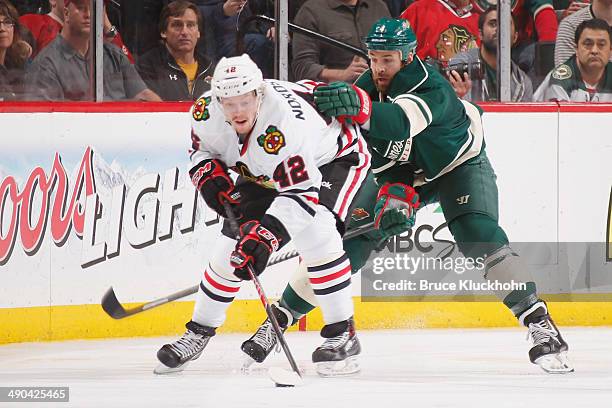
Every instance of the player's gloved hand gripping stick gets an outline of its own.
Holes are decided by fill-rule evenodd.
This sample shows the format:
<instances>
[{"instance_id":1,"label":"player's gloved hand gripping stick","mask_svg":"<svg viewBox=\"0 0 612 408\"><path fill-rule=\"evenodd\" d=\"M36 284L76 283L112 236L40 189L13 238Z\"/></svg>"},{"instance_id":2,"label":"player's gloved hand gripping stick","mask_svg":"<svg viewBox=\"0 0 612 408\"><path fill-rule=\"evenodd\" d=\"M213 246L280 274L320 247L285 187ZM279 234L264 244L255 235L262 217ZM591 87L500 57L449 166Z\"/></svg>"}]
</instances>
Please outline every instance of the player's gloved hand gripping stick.
<instances>
[{"instance_id":1,"label":"player's gloved hand gripping stick","mask_svg":"<svg viewBox=\"0 0 612 408\"><path fill-rule=\"evenodd\" d=\"M379 190L375 207L375 226L381 230L385 236L391 236L400 234L412 228L415 224L416 212L420 205L419 196L412 187L402 183L385 183Z\"/></svg>"},{"instance_id":2,"label":"player's gloved hand gripping stick","mask_svg":"<svg viewBox=\"0 0 612 408\"><path fill-rule=\"evenodd\" d=\"M273 232L272 228L268 228L258 221L253 220L240 225L236 248L232 253L230 259L230 263L235 269L234 275L243 280L251 280L250 274L247 267L248 264L256 276L260 275L266 267L271 254L280 248L283 239Z\"/></svg>"},{"instance_id":3,"label":"player's gloved hand gripping stick","mask_svg":"<svg viewBox=\"0 0 612 408\"><path fill-rule=\"evenodd\" d=\"M273 312L270 304L257 275L258 275L252 265L248 256L244 263L243 268L247 271L250 278L253 282L259 295L261 301L265 309L267 316L271 323L280 344L289 362L294 374L292 377L281 374L282 380L274 379L277 385L283 386L294 386L301 383L301 375L294 358L284 337L283 332ZM239 242L239 247L242 242L240 228L234 215L230 203L223 201L223 205L229 221L232 230ZM257 225L248 228L247 237L251 230L257 228ZM232 255L234 258L235 251ZM273 376L273 372L269 373Z\"/></svg>"},{"instance_id":4,"label":"player's gloved hand gripping stick","mask_svg":"<svg viewBox=\"0 0 612 408\"><path fill-rule=\"evenodd\" d=\"M225 212L223 203L228 201L232 206L238 204L240 198L240 194L235 188L234 183L228 173L228 168L222 161L215 159L207 159L200 162L189 171L192 182L202 196L207 205L224 218L227 218Z\"/></svg>"}]
</instances>

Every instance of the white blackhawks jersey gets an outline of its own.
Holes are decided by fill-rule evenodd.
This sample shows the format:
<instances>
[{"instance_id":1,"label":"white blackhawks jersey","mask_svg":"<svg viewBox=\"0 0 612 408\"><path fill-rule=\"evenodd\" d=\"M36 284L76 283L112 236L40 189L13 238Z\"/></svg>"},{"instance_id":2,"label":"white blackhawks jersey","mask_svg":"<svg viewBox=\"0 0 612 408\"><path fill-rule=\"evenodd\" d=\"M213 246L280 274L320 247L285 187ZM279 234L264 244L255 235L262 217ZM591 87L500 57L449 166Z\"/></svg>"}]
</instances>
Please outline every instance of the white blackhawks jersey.
<instances>
[{"instance_id":1,"label":"white blackhawks jersey","mask_svg":"<svg viewBox=\"0 0 612 408\"><path fill-rule=\"evenodd\" d=\"M322 179L319 167L353 151L358 143L359 134L345 130L335 118L328 124L309 102L315 83L308 82L293 83L275 80L265 80L265 88L259 114L252 130L241 145L238 135L225 118L218 102L212 98L209 91L196 101L192 109L192 148L190 155L193 167L205 159L219 159L243 177L270 188L275 188L279 194L266 212L282 222L292 237L309 225L318 210L318 197Z\"/></svg>"}]
</instances>

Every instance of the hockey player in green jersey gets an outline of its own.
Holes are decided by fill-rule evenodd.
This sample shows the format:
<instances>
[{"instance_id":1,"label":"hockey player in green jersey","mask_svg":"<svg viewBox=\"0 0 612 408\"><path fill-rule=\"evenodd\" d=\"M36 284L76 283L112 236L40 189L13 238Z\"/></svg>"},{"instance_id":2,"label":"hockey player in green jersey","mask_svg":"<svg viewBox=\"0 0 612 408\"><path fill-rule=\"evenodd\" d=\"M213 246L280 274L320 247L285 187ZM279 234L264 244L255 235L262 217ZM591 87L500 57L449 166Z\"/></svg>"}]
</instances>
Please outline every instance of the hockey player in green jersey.
<instances>
[{"instance_id":1,"label":"hockey player in green jersey","mask_svg":"<svg viewBox=\"0 0 612 408\"><path fill-rule=\"evenodd\" d=\"M463 256L474 258L485 257L485 279L501 282L526 282L526 290L499 291L495 293L528 330L532 345L528 355L531 361L550 373L564 373L573 371L566 357L568 347L549 315L546 304L537 296L535 283L527 267L509 246L508 238L498 223L498 202L496 177L486 155L480 108L457 98L450 84L437 72L421 61L415 54L416 38L407 21L383 18L374 25L365 40L372 66L352 85L338 82L318 87L314 92L316 107L325 114L359 124L372 152L372 168L379 190L376 199L366 191L357 199L361 203L368 200L375 204L374 211L379 236L361 237L345 242L344 246L354 268L363 264L380 239L406 230L414 225L414 212L419 206L439 202L449 228ZM294 321L314 307L309 300L307 278L293 280L286 289L276 309L284 322ZM263 361L275 345L276 339L264 322L255 335L243 344L243 350L257 361Z\"/></svg>"}]
</instances>

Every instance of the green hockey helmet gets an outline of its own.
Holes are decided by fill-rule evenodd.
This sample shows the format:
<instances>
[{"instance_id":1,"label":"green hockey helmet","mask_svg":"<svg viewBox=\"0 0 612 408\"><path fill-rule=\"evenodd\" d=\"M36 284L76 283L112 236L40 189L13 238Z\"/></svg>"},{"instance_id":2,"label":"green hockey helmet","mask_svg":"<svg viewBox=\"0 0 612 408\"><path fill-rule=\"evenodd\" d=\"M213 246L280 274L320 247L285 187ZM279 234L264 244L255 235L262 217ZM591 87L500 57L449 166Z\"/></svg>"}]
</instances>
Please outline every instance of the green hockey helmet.
<instances>
[{"instance_id":1,"label":"green hockey helmet","mask_svg":"<svg viewBox=\"0 0 612 408\"><path fill-rule=\"evenodd\" d=\"M401 52L401 59L406 60L409 53L416 50L417 41L416 37L407 20L403 19L395 19L384 17L377 21L370 30L364 41L368 50L396 50Z\"/></svg>"}]
</instances>

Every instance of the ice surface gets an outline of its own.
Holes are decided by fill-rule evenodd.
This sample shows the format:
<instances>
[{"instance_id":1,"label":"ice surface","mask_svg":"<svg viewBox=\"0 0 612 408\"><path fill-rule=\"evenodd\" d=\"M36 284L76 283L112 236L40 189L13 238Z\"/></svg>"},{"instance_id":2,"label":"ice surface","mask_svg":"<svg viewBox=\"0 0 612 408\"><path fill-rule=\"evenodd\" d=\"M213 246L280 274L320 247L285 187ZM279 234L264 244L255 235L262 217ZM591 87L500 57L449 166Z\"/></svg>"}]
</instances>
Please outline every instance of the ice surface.
<instances>
[{"instance_id":1,"label":"ice surface","mask_svg":"<svg viewBox=\"0 0 612 408\"><path fill-rule=\"evenodd\" d=\"M221 334L212 339L201 358L190 365L183 373L157 377L152 371L156 364L155 354L160 345L174 338L157 338L15 344L0 346L0 386L70 386L70 403L58 404L0 404L0 406L126 407L220 407L224 408L289 407L372 407L376 408L399 407L495 407L573 407L612 407L612 328L561 328L570 346L570 358L576 369L575 373L564 375L547 375L528 361L524 329L359 331L363 349L361 360L362 371L358 376L341 378L318 378L310 361L310 353L321 341L317 332L287 333L287 340L301 369L306 370L305 385L293 388L276 388L265 372L268 367L289 367L282 354L277 354L245 376L240 371L243 359L239 346L248 334Z\"/></svg>"}]
</instances>

